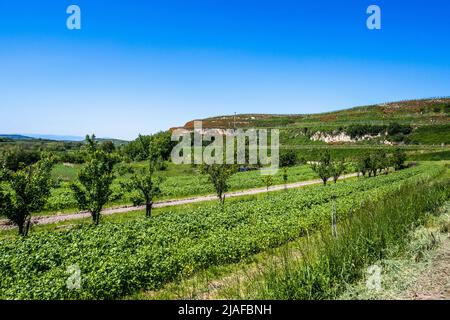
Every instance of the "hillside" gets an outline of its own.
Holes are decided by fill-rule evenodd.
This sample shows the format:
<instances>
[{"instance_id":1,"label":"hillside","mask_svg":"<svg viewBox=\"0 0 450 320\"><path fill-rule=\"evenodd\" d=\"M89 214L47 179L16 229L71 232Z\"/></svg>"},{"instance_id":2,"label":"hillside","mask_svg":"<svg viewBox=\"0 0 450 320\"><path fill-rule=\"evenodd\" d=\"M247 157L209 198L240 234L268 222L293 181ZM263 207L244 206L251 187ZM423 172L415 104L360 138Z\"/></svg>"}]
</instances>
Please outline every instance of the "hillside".
<instances>
[{"instance_id":1,"label":"hillside","mask_svg":"<svg viewBox=\"0 0 450 320\"><path fill-rule=\"evenodd\" d=\"M450 98L432 98L434 99L411 100L356 107L337 111L317 114L293 114L289 115L269 114L246 114L214 117L201 120L204 128L279 128L281 132L281 143L287 145L294 144L329 143L355 143L362 144L372 143L398 144L433 145L450 144ZM192 130L194 121L189 121L182 128Z\"/></svg>"},{"instance_id":2,"label":"hillside","mask_svg":"<svg viewBox=\"0 0 450 320\"><path fill-rule=\"evenodd\" d=\"M6 140L10 141L15 140L34 140L35 138L27 136L15 134L0 134L0 139L6 141Z\"/></svg>"}]
</instances>

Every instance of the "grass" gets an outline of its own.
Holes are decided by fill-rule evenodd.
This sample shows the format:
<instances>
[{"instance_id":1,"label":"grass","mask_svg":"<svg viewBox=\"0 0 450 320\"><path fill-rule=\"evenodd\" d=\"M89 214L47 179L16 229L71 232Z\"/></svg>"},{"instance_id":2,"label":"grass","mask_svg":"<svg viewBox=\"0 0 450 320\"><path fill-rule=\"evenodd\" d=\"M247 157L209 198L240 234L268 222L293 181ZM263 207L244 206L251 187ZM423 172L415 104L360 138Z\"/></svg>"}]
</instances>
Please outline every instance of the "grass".
<instances>
[{"instance_id":1,"label":"grass","mask_svg":"<svg viewBox=\"0 0 450 320\"><path fill-rule=\"evenodd\" d=\"M214 194L214 189L207 176L199 173L197 169L189 165L177 165L170 163L167 170L160 171L155 175L163 177L163 182L161 186L162 195L155 200L181 199L194 196L198 196ZM41 216L52 215L58 213L70 213L77 212L76 203L69 186L76 176L80 166L69 167L61 164L56 166L52 175L62 182L57 188L52 189L46 208L41 212L34 214ZM147 165L143 162L122 165L126 167L123 174L118 174L117 179L113 182L112 187L113 194L111 200L104 208L137 204L135 199L139 199L139 191L129 191L125 190L121 187L121 183L129 180L131 176L129 169L135 169ZM230 191L236 191L262 187L264 186L259 170L244 172L238 172L229 179ZM308 165L300 165L287 169L288 175L288 183L310 180L316 179L316 175ZM284 183L282 178L283 170L279 170L273 180L274 185L281 185Z\"/></svg>"},{"instance_id":2,"label":"grass","mask_svg":"<svg viewBox=\"0 0 450 320\"><path fill-rule=\"evenodd\" d=\"M339 297L345 290L349 284L355 283L362 278L366 268L377 261L386 257L389 251L402 252L408 244L410 240L407 236L411 230L425 222L430 213L436 210L450 196L450 183L447 175L441 180L436 182L430 181L422 181L413 185L405 185L396 192L388 196L382 201L374 203L368 202L354 213L350 219L341 225L338 239L333 238L328 231L322 232L318 238L312 238L308 245L298 249L301 253L302 259L297 259L288 252L280 263L274 263L269 269L262 272L254 279L249 280L246 287L240 287L234 292L235 298L266 299L331 299Z\"/></svg>"},{"instance_id":3,"label":"grass","mask_svg":"<svg viewBox=\"0 0 450 320\"><path fill-rule=\"evenodd\" d=\"M442 144L449 145L450 143L450 124L445 124L443 125L432 125L424 126L420 127L413 132L410 136L411 142L415 144L434 145L438 145Z\"/></svg>"},{"instance_id":4,"label":"grass","mask_svg":"<svg viewBox=\"0 0 450 320\"><path fill-rule=\"evenodd\" d=\"M92 218L83 218L81 219L67 220L54 223L31 226L30 233L59 232L78 227L88 226L92 224ZM152 217L156 217L163 214L170 213L180 213L192 211L208 207L215 204L218 200L212 200L196 203L191 203L175 206L162 207L158 208L153 208L152 213ZM144 222L146 219L144 210L137 210L128 212L110 215L101 215L101 222L121 223L124 223L132 221L140 221ZM267 199L267 193L258 193L260 194L237 196L239 197L227 197L226 201L226 205L232 205L236 203L241 203L247 201L255 201ZM0 239L7 239L11 240L19 238L16 228L11 228L13 229L0 230ZM356 176L351 178L337 180L337 184L348 183L357 180ZM311 188L317 187L317 185L307 185L300 188L303 190L307 190ZM278 190L276 191L270 191L271 194L282 194L285 190Z\"/></svg>"},{"instance_id":5,"label":"grass","mask_svg":"<svg viewBox=\"0 0 450 320\"><path fill-rule=\"evenodd\" d=\"M366 278L353 285L348 287L345 291L339 298L347 300L352 299L365 300L372 299L409 299L414 298L416 293L420 295L426 294L431 288L435 288L437 284L443 280L447 281L449 273L439 270L439 265L446 262L441 259L442 255L447 256L450 248L450 202L447 202L441 209L438 215L430 217L424 225L412 230L408 236L409 242L406 246L404 252L400 255L394 251L389 253L387 258L377 261L376 264L382 268L381 290L370 290L366 285Z\"/></svg>"},{"instance_id":6,"label":"grass","mask_svg":"<svg viewBox=\"0 0 450 320\"><path fill-rule=\"evenodd\" d=\"M375 199L404 182L416 179L430 170L436 174L442 171L429 167L419 167L384 176L324 187L318 186L302 190L290 190L254 199L237 201L223 207L213 204L192 210L182 210L159 215L148 221L131 221L120 223L105 222L96 227L84 226L58 232L43 232L18 241L1 240L0 264L2 272L0 295L5 298L11 297L32 299L77 298L118 298L143 288L156 289L182 275L190 275L196 271L240 261L247 257L301 237L308 230L314 230L328 221L330 196L334 193L340 194L338 208L351 206L354 199L360 199L363 194ZM83 290L78 292L68 291L65 285L67 266L75 263L80 266L83 276Z\"/></svg>"}]
</instances>

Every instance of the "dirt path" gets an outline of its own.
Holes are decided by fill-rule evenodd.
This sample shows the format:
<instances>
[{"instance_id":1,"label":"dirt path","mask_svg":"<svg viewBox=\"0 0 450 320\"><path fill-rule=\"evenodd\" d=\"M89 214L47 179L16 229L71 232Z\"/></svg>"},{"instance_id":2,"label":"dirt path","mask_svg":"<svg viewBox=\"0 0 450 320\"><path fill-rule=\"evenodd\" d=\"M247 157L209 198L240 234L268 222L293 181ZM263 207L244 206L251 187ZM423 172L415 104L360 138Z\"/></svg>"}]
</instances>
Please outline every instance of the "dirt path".
<instances>
[{"instance_id":1,"label":"dirt path","mask_svg":"<svg viewBox=\"0 0 450 320\"><path fill-rule=\"evenodd\" d=\"M66 221L87 218L91 217L89 212L79 212L77 213L62 214L49 216L37 216L32 218L32 225L40 225L51 224ZM208 195L204 196L198 196L189 198L172 200L167 200L156 202L153 207L158 208L188 204L216 200L218 196L214 195ZM124 207L109 208L102 211L102 215L111 215L125 213L142 210L145 210L145 206L122 206ZM239 196L254 195L267 192L267 188L263 187L261 188L257 188L233 192L227 193L225 198L241 197ZM289 189L298 188L322 183L322 180L308 180L310 181L305 181L287 184L285 188ZM14 226L10 224L8 220L0 220L0 230L14 228ZM284 189L286 185L277 185L269 188L269 192L279 191ZM340 179L346 179L356 177L356 173L345 175Z\"/></svg>"},{"instance_id":2,"label":"dirt path","mask_svg":"<svg viewBox=\"0 0 450 320\"><path fill-rule=\"evenodd\" d=\"M437 250L436 255L432 258L428 268L417 277L414 282L414 285L400 296L401 299L416 300L450 300L450 237L447 237Z\"/></svg>"}]
</instances>

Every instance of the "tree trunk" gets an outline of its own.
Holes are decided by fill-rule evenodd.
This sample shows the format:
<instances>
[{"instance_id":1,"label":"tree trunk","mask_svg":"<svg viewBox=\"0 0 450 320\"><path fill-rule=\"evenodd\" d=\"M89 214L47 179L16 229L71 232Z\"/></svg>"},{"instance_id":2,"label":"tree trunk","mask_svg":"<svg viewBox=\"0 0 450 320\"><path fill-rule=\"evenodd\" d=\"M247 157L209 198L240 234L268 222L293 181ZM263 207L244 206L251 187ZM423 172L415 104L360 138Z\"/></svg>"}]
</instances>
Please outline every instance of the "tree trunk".
<instances>
[{"instance_id":1,"label":"tree trunk","mask_svg":"<svg viewBox=\"0 0 450 320\"><path fill-rule=\"evenodd\" d=\"M30 216L27 220L27 216L29 215L25 215L19 220L21 221L17 221L17 223L19 230L19 235L24 237L27 236L29 230L30 224Z\"/></svg>"},{"instance_id":2,"label":"tree trunk","mask_svg":"<svg viewBox=\"0 0 450 320\"><path fill-rule=\"evenodd\" d=\"M153 202L148 200L147 202L146 200L146 217L150 218L151 217L151 213L153 204Z\"/></svg>"},{"instance_id":3,"label":"tree trunk","mask_svg":"<svg viewBox=\"0 0 450 320\"><path fill-rule=\"evenodd\" d=\"M29 216L26 221L25 225L24 234L25 238L28 234L29 230L31 221L31 217Z\"/></svg>"},{"instance_id":4,"label":"tree trunk","mask_svg":"<svg viewBox=\"0 0 450 320\"><path fill-rule=\"evenodd\" d=\"M92 214L93 222L95 225L98 225L100 220L100 212L92 212L94 213L90 213Z\"/></svg>"}]
</instances>

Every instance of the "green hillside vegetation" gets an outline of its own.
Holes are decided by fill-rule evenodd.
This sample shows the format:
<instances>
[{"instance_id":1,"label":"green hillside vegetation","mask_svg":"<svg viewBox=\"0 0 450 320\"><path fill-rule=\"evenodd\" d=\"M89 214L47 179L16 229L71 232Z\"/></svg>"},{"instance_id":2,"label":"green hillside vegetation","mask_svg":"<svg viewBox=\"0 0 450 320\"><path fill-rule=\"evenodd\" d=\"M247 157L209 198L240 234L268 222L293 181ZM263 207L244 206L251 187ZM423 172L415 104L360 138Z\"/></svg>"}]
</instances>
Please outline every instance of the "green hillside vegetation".
<instances>
[{"instance_id":1,"label":"green hillside vegetation","mask_svg":"<svg viewBox=\"0 0 450 320\"><path fill-rule=\"evenodd\" d=\"M405 101L368 106L358 107L328 113L305 115L266 115L258 114L214 117L202 120L204 128L247 128L251 127L272 128L277 128L281 130L281 143L285 145L321 144L321 141L311 141L310 138L314 133L319 132L331 134L344 132L354 138L368 134L375 135L386 132L386 139L394 143L433 145L450 144L449 134L450 110L450 98L436 98L419 100ZM188 129L192 128L193 121L187 123L184 127ZM386 140L383 138L374 140L378 143ZM374 142L369 140L363 143L369 144Z\"/></svg>"}]
</instances>

